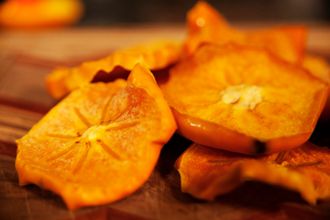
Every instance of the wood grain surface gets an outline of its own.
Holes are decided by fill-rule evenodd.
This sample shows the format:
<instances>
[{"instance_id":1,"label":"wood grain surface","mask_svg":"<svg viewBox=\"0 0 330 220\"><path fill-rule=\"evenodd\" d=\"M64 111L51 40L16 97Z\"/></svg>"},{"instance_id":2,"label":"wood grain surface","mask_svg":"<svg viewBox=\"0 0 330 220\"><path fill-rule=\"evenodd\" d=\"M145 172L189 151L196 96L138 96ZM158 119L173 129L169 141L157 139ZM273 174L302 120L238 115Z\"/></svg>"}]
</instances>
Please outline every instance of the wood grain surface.
<instances>
[{"instance_id":1,"label":"wood grain surface","mask_svg":"<svg viewBox=\"0 0 330 220\"><path fill-rule=\"evenodd\" d=\"M330 203L324 202L314 206L310 206L301 199L298 194L282 189L253 182L249 182L233 192L218 199L214 202L208 203L197 200L186 194L180 192L178 174L173 168L174 161L190 143L178 135L174 136L164 148L156 168L148 182L139 190L129 197L115 203L98 207L84 208L74 212L68 211L60 197L32 185L24 187L18 186L17 176L14 165L16 153L15 140L23 135L56 103L46 92L44 86L44 78L47 73L56 66L77 64L83 60L97 58L107 54L117 48L148 41L152 39L162 39L167 38L182 39L184 35L183 27L152 26L104 29L94 28L51 30L27 32L17 31L0 31L0 219L133 219L272 219L330 219ZM316 26L311 31L311 37L308 44L311 51L330 57L330 27ZM330 146L328 131L330 127L328 122L319 125L317 130L312 139L315 143Z\"/></svg>"}]
</instances>

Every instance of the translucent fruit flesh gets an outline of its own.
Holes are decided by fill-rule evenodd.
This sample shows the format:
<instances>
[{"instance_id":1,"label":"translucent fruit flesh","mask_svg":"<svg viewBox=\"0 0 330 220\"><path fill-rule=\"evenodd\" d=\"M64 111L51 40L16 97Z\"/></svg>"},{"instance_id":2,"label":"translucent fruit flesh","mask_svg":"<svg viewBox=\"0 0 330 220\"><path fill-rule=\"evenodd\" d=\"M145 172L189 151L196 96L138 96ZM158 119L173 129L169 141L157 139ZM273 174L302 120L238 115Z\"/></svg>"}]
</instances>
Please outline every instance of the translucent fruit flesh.
<instances>
[{"instance_id":1,"label":"translucent fruit flesh","mask_svg":"<svg viewBox=\"0 0 330 220\"><path fill-rule=\"evenodd\" d=\"M311 204L316 204L318 199L324 200L330 198L330 150L307 143L300 147L278 153L271 154L266 156L252 157L210 148L200 145L194 144L185 151L176 162L176 167L180 174L182 191L201 199L212 200L219 196L232 191L246 181L257 181L266 183L271 185L280 186L299 193L305 200Z\"/></svg>"},{"instance_id":2,"label":"translucent fruit flesh","mask_svg":"<svg viewBox=\"0 0 330 220\"><path fill-rule=\"evenodd\" d=\"M18 151L16 162L16 168L19 175L20 184L33 183L61 195L67 205L71 210L82 206L103 204L118 200L130 194L139 188L149 177L157 161L162 145L168 141L175 129L175 123L172 115L151 73L141 66L135 66L127 81L119 80L107 84L101 83L91 84L74 91L56 106L22 138L17 141Z\"/></svg>"},{"instance_id":3,"label":"translucent fruit flesh","mask_svg":"<svg viewBox=\"0 0 330 220\"><path fill-rule=\"evenodd\" d=\"M168 80L161 84L161 88L175 115L180 133L195 142L209 146L237 152L252 154L260 151L260 147L264 148L262 153L268 153L298 146L305 142L309 137L313 130L324 105L327 95L327 85L315 78L299 67L283 62L262 49L231 44L221 46L209 44L205 44L198 49L194 55L181 62L171 70Z\"/></svg>"},{"instance_id":4,"label":"translucent fruit flesh","mask_svg":"<svg viewBox=\"0 0 330 220\"><path fill-rule=\"evenodd\" d=\"M117 70L115 69L119 67L130 72L137 63L141 63L149 69L154 70L162 69L174 63L179 59L181 48L178 43L171 41L162 41L160 42L155 42L141 45L126 49L122 49L114 52L106 57L98 60L86 62L83 63L78 66L70 68L69 67L59 68L50 73L46 78L46 87L51 96L57 99L61 98L73 90L90 83L97 74L100 71L110 75Z\"/></svg>"},{"instance_id":5,"label":"translucent fruit flesh","mask_svg":"<svg viewBox=\"0 0 330 220\"><path fill-rule=\"evenodd\" d=\"M187 21L188 34L184 44L186 55L192 55L199 46L204 43L212 43L221 45L228 43L233 43L258 47L265 49L279 57L287 61L295 63L300 63L304 54L306 43L306 38L307 32L305 27L301 26L286 26L276 27L251 31L240 31L230 26L224 17L213 7L204 1L198 1L194 7L188 12Z\"/></svg>"}]
</instances>

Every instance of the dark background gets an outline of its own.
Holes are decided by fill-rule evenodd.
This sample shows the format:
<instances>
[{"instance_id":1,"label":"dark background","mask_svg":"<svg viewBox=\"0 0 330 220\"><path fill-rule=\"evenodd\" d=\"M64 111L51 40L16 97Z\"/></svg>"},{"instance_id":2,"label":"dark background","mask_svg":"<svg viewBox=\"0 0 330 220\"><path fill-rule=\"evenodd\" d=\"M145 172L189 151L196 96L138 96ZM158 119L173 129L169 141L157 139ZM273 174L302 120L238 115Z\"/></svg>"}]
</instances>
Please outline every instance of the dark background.
<instances>
[{"instance_id":1,"label":"dark background","mask_svg":"<svg viewBox=\"0 0 330 220\"><path fill-rule=\"evenodd\" d=\"M193 6L196 0L84 0L86 8L85 15L80 24L97 25L107 25L115 23L137 23L146 22L150 23L157 22L184 22L186 11ZM330 22L330 0L208 0L214 6L231 21L237 22L252 21L272 21L279 22L283 21L298 22Z\"/></svg>"},{"instance_id":2,"label":"dark background","mask_svg":"<svg viewBox=\"0 0 330 220\"><path fill-rule=\"evenodd\" d=\"M85 14L80 23L82 25L108 25L122 23L173 23L184 22L186 12L195 4L197 0L83 0L85 7ZM224 15L231 21L236 22L266 21L279 22L283 21L296 22L315 22L330 23L330 0L209 0L208 2L218 9ZM0 3L6 1L0 0Z\"/></svg>"}]
</instances>

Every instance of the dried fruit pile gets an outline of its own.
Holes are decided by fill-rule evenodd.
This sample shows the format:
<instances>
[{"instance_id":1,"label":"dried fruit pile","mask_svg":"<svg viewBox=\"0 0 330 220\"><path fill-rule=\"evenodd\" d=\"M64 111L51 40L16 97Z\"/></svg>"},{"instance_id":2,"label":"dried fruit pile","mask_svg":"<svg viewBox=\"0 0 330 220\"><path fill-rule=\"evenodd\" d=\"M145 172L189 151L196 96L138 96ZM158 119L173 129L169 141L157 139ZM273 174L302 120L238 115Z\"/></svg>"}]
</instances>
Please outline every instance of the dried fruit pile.
<instances>
[{"instance_id":1,"label":"dried fruit pile","mask_svg":"<svg viewBox=\"0 0 330 220\"><path fill-rule=\"evenodd\" d=\"M324 118L329 114L328 89L330 78L330 66L322 59L305 53L306 29L300 26L288 26L245 32L234 29L218 12L205 2L199 1L188 14L188 35L182 44L170 41L154 43L117 51L103 59L84 63L77 67L57 69L48 75L46 82L49 93L56 99L66 96L39 122L24 137L17 141L18 149L16 164L20 184L33 183L60 194L70 209L107 203L121 199L135 191L147 180L156 164L162 147L171 137L175 131L194 142L177 160L176 167L180 174L182 191L201 199L210 200L234 189L245 181L255 180L297 191L309 204L315 204L318 200L330 199L330 150L307 143L322 113ZM120 74L130 72L127 80L116 79Z\"/></svg>"}]
</instances>

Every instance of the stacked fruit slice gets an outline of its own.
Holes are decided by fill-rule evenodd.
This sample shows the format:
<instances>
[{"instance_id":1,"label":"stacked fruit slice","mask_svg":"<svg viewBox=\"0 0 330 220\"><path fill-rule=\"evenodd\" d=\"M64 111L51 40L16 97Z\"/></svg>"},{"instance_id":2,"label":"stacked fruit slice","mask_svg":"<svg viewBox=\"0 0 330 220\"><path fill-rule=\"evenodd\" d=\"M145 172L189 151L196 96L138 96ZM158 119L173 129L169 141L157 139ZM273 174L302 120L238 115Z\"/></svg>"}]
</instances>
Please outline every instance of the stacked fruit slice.
<instances>
[{"instance_id":1,"label":"stacked fruit slice","mask_svg":"<svg viewBox=\"0 0 330 220\"><path fill-rule=\"evenodd\" d=\"M161 88L175 116L180 134L196 142L185 151L177 161L176 166L180 174L182 191L201 199L212 200L217 196L231 191L246 181L258 181L280 186L299 192L306 201L314 205L318 199L330 199L330 167L328 161L330 151L306 143L313 131L328 97L328 87L330 70L328 64L320 58L310 55L304 56L306 31L303 27L280 27L250 32L241 32L232 28L218 12L202 0L188 13L188 36L184 44L186 58L171 70L167 79L161 81ZM325 108L324 113L329 112L329 108Z\"/></svg>"},{"instance_id":2,"label":"stacked fruit slice","mask_svg":"<svg viewBox=\"0 0 330 220\"><path fill-rule=\"evenodd\" d=\"M312 134L322 112L326 115L329 111L325 106L328 97L329 65L317 56L305 55L306 29L299 26L288 26L245 32L234 30L218 12L205 2L199 1L188 14L188 35L182 45L170 41L145 45L117 51L103 59L84 63L77 67L57 69L47 77L46 84L51 95L56 98L69 94L43 118L28 134L18 141L18 152L16 164L21 184L34 183L60 194L71 209L83 206L102 204L118 200L132 193L146 181L155 166L162 147L170 138L177 126L178 133L194 142L179 158L176 165L181 177L182 190L198 198L210 200L233 189L248 180L260 181L298 191L307 202L314 204L317 199L330 199L330 152L307 142ZM116 79L118 71L131 71L127 80ZM159 85L151 74L148 69L152 70ZM104 73L100 79L95 80L100 73ZM165 74L158 74L161 68Z\"/></svg>"},{"instance_id":3,"label":"stacked fruit slice","mask_svg":"<svg viewBox=\"0 0 330 220\"><path fill-rule=\"evenodd\" d=\"M327 98L327 85L309 74L301 68L278 59L264 50L248 46L242 46L234 44L219 45L209 44L204 44L191 56L172 69L168 79L161 87L169 104L173 109L181 134L198 143L231 151L250 154L259 153L269 153L296 147L307 141L313 130Z\"/></svg>"},{"instance_id":4,"label":"stacked fruit slice","mask_svg":"<svg viewBox=\"0 0 330 220\"><path fill-rule=\"evenodd\" d=\"M52 73L47 76L46 81L46 86L50 94L57 99L61 98L75 89L90 83L100 73L105 75L105 77L116 74L120 75L120 73L127 71L131 71L137 63L141 63L149 69L152 70L159 70L167 67L177 61L180 54L181 47L178 43L171 41L161 41L140 45L130 48L118 50L106 57L98 60L85 62L78 66L69 68L65 67L55 69Z\"/></svg>"},{"instance_id":5,"label":"stacked fruit slice","mask_svg":"<svg viewBox=\"0 0 330 220\"><path fill-rule=\"evenodd\" d=\"M162 96L162 94L150 72L140 65L136 65L126 81L119 79L108 84L100 83L91 84L74 91L57 105L21 139L17 141L18 147L16 166L21 184L34 183L60 194L70 209L77 208L81 206L102 204L114 201L129 195L141 186L149 177L158 159L162 146L168 141L175 129L175 123L170 110Z\"/></svg>"},{"instance_id":6,"label":"stacked fruit slice","mask_svg":"<svg viewBox=\"0 0 330 220\"><path fill-rule=\"evenodd\" d=\"M301 197L311 204L315 204L318 199L329 199L330 194L329 190L330 178L329 162L330 158L330 153L328 149L324 149L307 143L300 147L290 150L257 157L248 157L244 155L218 150L195 144L189 147L177 161L176 166L180 174L182 191L189 193L200 199L213 200L217 196L231 191L246 181L260 181L265 183L283 187L299 192Z\"/></svg>"}]
</instances>

